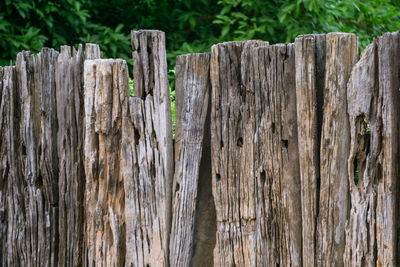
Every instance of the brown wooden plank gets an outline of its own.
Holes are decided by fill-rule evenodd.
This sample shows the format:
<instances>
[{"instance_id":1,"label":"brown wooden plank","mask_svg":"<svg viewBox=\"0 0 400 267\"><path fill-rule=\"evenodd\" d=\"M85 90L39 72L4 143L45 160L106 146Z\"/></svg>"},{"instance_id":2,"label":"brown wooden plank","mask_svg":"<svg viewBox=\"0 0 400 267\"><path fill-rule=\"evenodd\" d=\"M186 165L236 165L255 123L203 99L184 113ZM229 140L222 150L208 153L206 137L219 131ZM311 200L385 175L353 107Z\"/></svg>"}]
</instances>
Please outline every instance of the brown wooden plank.
<instances>
[{"instance_id":1,"label":"brown wooden plank","mask_svg":"<svg viewBox=\"0 0 400 267\"><path fill-rule=\"evenodd\" d=\"M347 84L352 68L357 61L358 53L358 43L357 38L354 34L336 33L329 33L326 37L326 60L323 117L321 144L321 157L320 161L321 185L320 192L319 213L317 229L317 249L318 265L325 266L335 265L340 267L344 264L343 259L345 244L345 226L349 211L349 199L348 168L347 160L349 155L350 139L350 135L349 122L347 112Z\"/></svg>"},{"instance_id":2,"label":"brown wooden plank","mask_svg":"<svg viewBox=\"0 0 400 267\"><path fill-rule=\"evenodd\" d=\"M253 47L269 44L262 41L248 41L246 42L230 42L218 44L212 47L211 57L210 74L212 89L211 128L211 141L213 184L213 194L215 202L217 223L216 244L214 252L214 266L254 266L256 258L254 254L256 247L256 224L254 168L254 150L253 146L254 132L254 94L251 90L250 82L251 56Z\"/></svg>"},{"instance_id":3,"label":"brown wooden plank","mask_svg":"<svg viewBox=\"0 0 400 267\"><path fill-rule=\"evenodd\" d=\"M296 38L295 45L296 91L297 117L299 152L301 186L302 230L303 266L315 266L316 248L316 239L317 221L319 209L320 163L320 147L322 120L323 92L324 87L326 40L326 35L320 34L312 34L308 35L302 35Z\"/></svg>"},{"instance_id":4,"label":"brown wooden plank","mask_svg":"<svg viewBox=\"0 0 400 267\"><path fill-rule=\"evenodd\" d=\"M255 146L255 156L257 192L256 196L257 224L257 265L274 266L302 266L302 232L300 179L297 134L296 94L295 75L295 50L293 44L279 44L271 46L256 48L253 59L255 79L255 125L256 129Z\"/></svg>"}]
</instances>

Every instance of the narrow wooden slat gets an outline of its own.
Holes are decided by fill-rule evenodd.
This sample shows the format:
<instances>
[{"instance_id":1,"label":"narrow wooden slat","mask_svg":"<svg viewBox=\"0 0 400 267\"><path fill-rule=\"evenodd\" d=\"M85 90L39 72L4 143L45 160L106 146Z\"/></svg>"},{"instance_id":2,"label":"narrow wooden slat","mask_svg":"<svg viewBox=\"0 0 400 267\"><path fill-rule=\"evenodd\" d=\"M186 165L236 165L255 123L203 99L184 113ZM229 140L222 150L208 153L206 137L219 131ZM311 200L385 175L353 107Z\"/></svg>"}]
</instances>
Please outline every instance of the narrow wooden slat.
<instances>
[{"instance_id":1,"label":"narrow wooden slat","mask_svg":"<svg viewBox=\"0 0 400 267\"><path fill-rule=\"evenodd\" d=\"M254 94L250 87L251 76L247 74L251 69L251 54L254 47L269 44L262 41L249 41L245 42L229 42L212 46L210 72L212 89L211 127L211 141L213 184L213 194L215 202L217 223L216 244L214 252L214 266L254 266L256 258L254 254L256 247L256 224L254 166L254 150L253 146L254 132Z\"/></svg>"},{"instance_id":2,"label":"narrow wooden slat","mask_svg":"<svg viewBox=\"0 0 400 267\"><path fill-rule=\"evenodd\" d=\"M399 174L399 151L400 103L400 32L387 33L378 38L378 65L379 75L378 79L379 87L379 101L381 106L378 107L378 117L381 117L382 123L379 127L381 127L382 141L382 151L379 156L376 170L378 183L377 190L376 217L377 255L377 266L393 266L398 265L400 260L399 228Z\"/></svg>"},{"instance_id":3,"label":"narrow wooden slat","mask_svg":"<svg viewBox=\"0 0 400 267\"><path fill-rule=\"evenodd\" d=\"M83 264L84 245L84 193L85 187L84 156L83 152L84 144L84 104L83 71L85 56L92 59L100 55L100 50L98 45L90 44L86 44L84 52L80 44L77 50L66 45L61 47L61 51L55 66L56 80L57 122L58 120L57 135L58 167L59 213L59 264L63 266L67 265L80 266Z\"/></svg>"},{"instance_id":4,"label":"narrow wooden slat","mask_svg":"<svg viewBox=\"0 0 400 267\"><path fill-rule=\"evenodd\" d=\"M271 46L256 48L253 59L255 79L255 126L256 130L255 143L255 156L257 192L256 196L257 224L257 265L266 266L302 266L302 240L301 199L297 126L295 72L295 50L293 44L280 44Z\"/></svg>"},{"instance_id":5,"label":"narrow wooden slat","mask_svg":"<svg viewBox=\"0 0 400 267\"><path fill-rule=\"evenodd\" d=\"M311 34L309 35L302 35L296 38L295 43L296 94L299 154L301 185L302 230L303 266L315 266L317 221L319 209L320 161L320 148L322 117L323 96L325 69L326 35Z\"/></svg>"},{"instance_id":6,"label":"narrow wooden slat","mask_svg":"<svg viewBox=\"0 0 400 267\"><path fill-rule=\"evenodd\" d=\"M348 222L346 225L346 244L344 262L346 266L372 266L376 265L376 209L377 193L376 189L377 177L377 160L381 150L381 130L379 126L381 118L377 114L379 104L378 101L379 90L377 78L378 76L377 45L375 41L368 46L362 54L360 59L353 69L348 83L347 98L351 140L350 145L350 153L348 163L348 171L350 191L350 214Z\"/></svg>"},{"instance_id":7,"label":"narrow wooden slat","mask_svg":"<svg viewBox=\"0 0 400 267\"><path fill-rule=\"evenodd\" d=\"M347 113L347 84L352 68L357 61L358 53L358 43L357 38L354 34L336 33L329 33L326 37L326 60L323 117L321 140L320 165L321 181L318 224L317 227L317 254L318 260L317 264L323 266L341 266L345 263L343 261L345 246L345 226L349 211L349 199L348 168L347 160L349 156L350 138L349 120Z\"/></svg>"},{"instance_id":8,"label":"narrow wooden slat","mask_svg":"<svg viewBox=\"0 0 400 267\"><path fill-rule=\"evenodd\" d=\"M7 260L7 228L8 230L7 217L8 210L7 201L7 197L9 178L9 169L10 169L8 157L8 141L7 132L9 127L8 122L9 97L8 88L4 85L6 77L4 76L6 67L0 67L0 265L6 266Z\"/></svg>"},{"instance_id":9,"label":"narrow wooden slat","mask_svg":"<svg viewBox=\"0 0 400 267\"><path fill-rule=\"evenodd\" d=\"M130 98L123 115L123 123L121 157L121 171L125 186L125 208L127 247L126 264L144 266L168 266L168 253L171 218L171 207L173 164L172 138L170 97L167 76L167 67L165 49L165 33L158 31L131 31L134 66L133 72L135 97Z\"/></svg>"},{"instance_id":10,"label":"narrow wooden slat","mask_svg":"<svg viewBox=\"0 0 400 267\"><path fill-rule=\"evenodd\" d=\"M86 184L85 193L85 234L87 255L84 260L90 266L120 266L125 264L126 241L125 228L125 201L124 180L120 173L120 149L122 138L122 114L129 92L129 81L127 65L125 61L117 59L99 59L95 60L86 60L84 64L84 88L85 132L84 152Z\"/></svg>"},{"instance_id":11,"label":"narrow wooden slat","mask_svg":"<svg viewBox=\"0 0 400 267\"><path fill-rule=\"evenodd\" d=\"M196 214L199 176L205 128L205 124L208 107L210 87L209 71L210 63L210 54L191 54L180 56L178 62L183 65L176 68L183 73L183 79L177 81L182 83L175 86L180 87L184 94L182 112L181 140L179 152L175 168L173 194L172 218L170 248L170 266L190 266L194 245L195 218Z\"/></svg>"}]
</instances>

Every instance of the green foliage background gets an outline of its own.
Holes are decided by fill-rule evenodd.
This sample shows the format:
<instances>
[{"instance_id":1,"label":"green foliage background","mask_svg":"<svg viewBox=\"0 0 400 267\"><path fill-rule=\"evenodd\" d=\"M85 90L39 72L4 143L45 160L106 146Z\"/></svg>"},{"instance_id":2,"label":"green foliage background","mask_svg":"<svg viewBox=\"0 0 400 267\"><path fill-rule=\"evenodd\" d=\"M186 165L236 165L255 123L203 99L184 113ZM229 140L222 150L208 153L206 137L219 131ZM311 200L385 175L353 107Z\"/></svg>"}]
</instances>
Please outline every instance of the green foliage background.
<instances>
[{"instance_id":1,"label":"green foliage background","mask_svg":"<svg viewBox=\"0 0 400 267\"><path fill-rule=\"evenodd\" d=\"M306 33L324 33L333 31L354 32L359 36L362 49L374 38L387 31L395 31L400 29L400 0L270 0L133 0L2 0L0 4L0 65L7 65L22 50L38 51L44 46L57 48L63 44L74 45L86 42L94 42L100 44L105 57L119 57L131 62L131 53L129 35L131 29L158 29L166 32L167 42L167 52L170 68L174 66L176 55L185 53L209 51L212 44L229 40L262 39L271 43L292 42L296 36Z\"/></svg>"},{"instance_id":2,"label":"green foliage background","mask_svg":"<svg viewBox=\"0 0 400 267\"><path fill-rule=\"evenodd\" d=\"M90 42L99 44L103 52L103 56L109 58L124 58L131 66L130 29L157 29L166 32L167 58L170 69L168 73L171 89L172 114L174 118L174 73L175 57L179 54L210 51L212 45L219 42L234 40L260 39L268 41L272 44L283 42L293 42L297 35L309 33L324 33L336 31L357 33L362 50L373 38L387 32L400 30L400 0L218 0L56 0L0 0L0 65L9 65L11 60L15 60L16 54L22 50L37 52L44 46L57 48L61 45L74 45Z\"/></svg>"}]
</instances>

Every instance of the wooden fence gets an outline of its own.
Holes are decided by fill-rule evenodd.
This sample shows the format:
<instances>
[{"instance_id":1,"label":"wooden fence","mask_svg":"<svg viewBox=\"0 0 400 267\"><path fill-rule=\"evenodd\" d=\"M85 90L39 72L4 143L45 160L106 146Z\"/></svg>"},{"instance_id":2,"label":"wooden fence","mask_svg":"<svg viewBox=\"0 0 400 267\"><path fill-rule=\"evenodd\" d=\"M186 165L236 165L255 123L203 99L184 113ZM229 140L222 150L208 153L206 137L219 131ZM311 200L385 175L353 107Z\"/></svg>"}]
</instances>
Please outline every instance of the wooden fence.
<instances>
[{"instance_id":1,"label":"wooden fence","mask_svg":"<svg viewBox=\"0 0 400 267\"><path fill-rule=\"evenodd\" d=\"M5 266L328 266L396 266L400 260L400 187L400 32L386 34L374 40L358 58L358 40L354 34L336 33L301 35L291 44L272 44L262 41L229 42L213 45L211 53L178 55L176 69L176 137L173 145L170 102L164 33L159 31L132 31L134 96L130 96L127 63L119 59L102 59L99 46L91 44L75 49L64 45L59 52L45 47L37 56L25 51L18 54L15 66L0 67L0 265Z\"/></svg>"}]
</instances>

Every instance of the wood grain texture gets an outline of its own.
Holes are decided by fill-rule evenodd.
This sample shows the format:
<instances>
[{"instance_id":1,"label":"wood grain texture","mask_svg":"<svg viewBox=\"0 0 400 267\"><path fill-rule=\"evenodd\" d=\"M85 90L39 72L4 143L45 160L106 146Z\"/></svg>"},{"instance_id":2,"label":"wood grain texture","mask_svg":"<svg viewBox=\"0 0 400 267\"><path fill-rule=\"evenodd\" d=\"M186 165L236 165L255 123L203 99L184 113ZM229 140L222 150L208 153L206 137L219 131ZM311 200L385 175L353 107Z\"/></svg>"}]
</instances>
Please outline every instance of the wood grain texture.
<instances>
[{"instance_id":1,"label":"wood grain texture","mask_svg":"<svg viewBox=\"0 0 400 267\"><path fill-rule=\"evenodd\" d=\"M254 94L250 88L251 77L249 73L251 64L251 54L254 47L269 44L262 41L249 41L245 42L230 42L214 45L211 52L210 75L212 87L211 134L212 169L213 181L213 194L215 202L217 223L216 244L214 251L214 266L254 266L256 258L254 254L256 247L256 226L254 160L253 138L254 134Z\"/></svg>"},{"instance_id":2,"label":"wood grain texture","mask_svg":"<svg viewBox=\"0 0 400 267\"><path fill-rule=\"evenodd\" d=\"M296 102L297 106L297 117L300 171L301 183L302 232L303 266L315 266L316 248L316 239L317 221L319 209L320 165L320 146L321 134L323 97L325 69L326 35L321 34L312 34L308 35L302 35L296 38L295 43Z\"/></svg>"},{"instance_id":3,"label":"wood grain texture","mask_svg":"<svg viewBox=\"0 0 400 267\"><path fill-rule=\"evenodd\" d=\"M121 266L125 264L125 252L126 248L125 235L125 201L124 180L120 174L120 149L122 138L122 113L129 91L128 69L125 61L117 59L98 59L96 60L86 60L84 64L84 88L85 134L84 152L86 184L85 195L85 225L86 253L84 261L90 266Z\"/></svg>"},{"instance_id":4,"label":"wood grain texture","mask_svg":"<svg viewBox=\"0 0 400 267\"><path fill-rule=\"evenodd\" d=\"M18 102L17 93L16 70L16 66L9 66L4 67L3 80L3 94L8 101L6 113L7 119L6 140L6 144L8 151L7 159L9 168L7 179L6 198L6 212L5 217L7 226L6 231L6 245L3 249L4 255L3 253L2 263L4 266L8 266L19 263L21 258L12 251L14 251L19 248L21 251L23 233L20 228L16 227L20 224L24 222L21 207L23 203L22 197L20 192L21 190L19 186L21 181L19 173L20 169L18 167L20 163L17 159L17 141L18 123L16 107ZM20 243L14 236L20 236Z\"/></svg>"},{"instance_id":5,"label":"wood grain texture","mask_svg":"<svg viewBox=\"0 0 400 267\"><path fill-rule=\"evenodd\" d=\"M317 249L318 265L325 266L344 266L343 258L345 246L345 226L349 211L349 197L348 170L347 160L349 156L350 138L349 120L347 113L347 84L352 68L357 61L358 51L358 43L357 38L354 34L334 33L329 33L326 37L326 59L323 118L321 142L320 163L321 181L319 213L317 231Z\"/></svg>"},{"instance_id":6,"label":"wood grain texture","mask_svg":"<svg viewBox=\"0 0 400 267\"><path fill-rule=\"evenodd\" d=\"M382 119L377 113L379 106L378 100L379 90L377 78L378 74L377 45L375 41L368 46L362 54L360 59L353 69L348 84L347 99L351 138L350 149L350 153L348 161L348 171L350 191L350 206L351 206L349 219L346 225L346 244L344 262L346 266L376 266L376 221L377 181L378 157L381 151L381 129Z\"/></svg>"},{"instance_id":7,"label":"wood grain texture","mask_svg":"<svg viewBox=\"0 0 400 267\"><path fill-rule=\"evenodd\" d=\"M293 44L280 44L271 46L256 48L253 57L254 70L255 112L256 116L255 121L256 134L255 139L256 191L257 229L257 265L264 266L302 266L302 224L300 179L298 151L296 101L295 70L295 50Z\"/></svg>"},{"instance_id":8,"label":"wood grain texture","mask_svg":"<svg viewBox=\"0 0 400 267\"><path fill-rule=\"evenodd\" d=\"M351 198L350 218L346 227L346 241L345 262L347 266L392 266L398 264L398 183L398 163L395 159L399 157L398 137L399 133L399 93L398 89L400 84L399 75L400 33L389 33L380 37L365 49L359 61L353 69L348 85L348 111L350 120L351 140L350 155L348 161L348 169Z\"/></svg>"},{"instance_id":9,"label":"wood grain texture","mask_svg":"<svg viewBox=\"0 0 400 267\"><path fill-rule=\"evenodd\" d=\"M379 75L378 79L379 87L379 101L381 105L378 110L378 116L382 116L382 151L379 156L377 170L377 178L379 182L377 188L376 232L377 238L377 266L399 265L399 254L399 196L399 140L400 94L399 96L400 80L400 32L394 33L387 33L378 38L378 63Z\"/></svg>"},{"instance_id":10,"label":"wood grain texture","mask_svg":"<svg viewBox=\"0 0 400 267\"><path fill-rule=\"evenodd\" d=\"M5 266L6 260L6 247L7 225L7 202L6 204L7 196L8 168L9 170L7 155L7 127L8 127L7 123L8 101L9 103L7 89L3 87L3 82L4 68L0 66L0 265Z\"/></svg>"},{"instance_id":11,"label":"wood grain texture","mask_svg":"<svg viewBox=\"0 0 400 267\"><path fill-rule=\"evenodd\" d=\"M175 75L175 127L174 150L174 158L176 163L179 154L179 150L181 141L182 123L182 117L184 102L184 93L185 93L183 85L184 83L184 78L185 70L183 69L186 65L186 57L182 56L176 56Z\"/></svg>"},{"instance_id":12,"label":"wood grain texture","mask_svg":"<svg viewBox=\"0 0 400 267\"><path fill-rule=\"evenodd\" d=\"M7 201L9 196L8 192L12 189L10 170L10 159L8 158L10 149L9 131L10 123L9 125L10 107L10 90L13 90L14 83L13 78L15 78L13 67L8 66L6 67L0 67L0 140L0 266L7 266L8 259L7 244L8 220L8 215L10 212L9 208L10 206Z\"/></svg>"},{"instance_id":13,"label":"wood grain texture","mask_svg":"<svg viewBox=\"0 0 400 267\"><path fill-rule=\"evenodd\" d=\"M47 266L52 265L57 265L58 247L53 245L58 243L58 194L57 185L58 181L57 172L58 161L56 153L56 140L55 133L57 127L55 117L55 75L54 68L58 53L54 50L45 48L37 55L36 62L32 53L24 51L18 54L15 70L10 67L5 69L5 78L4 85L9 94L8 105L8 153L9 167L7 198L8 211L7 218L7 252L4 256L7 260L7 265Z\"/></svg>"},{"instance_id":14,"label":"wood grain texture","mask_svg":"<svg viewBox=\"0 0 400 267\"><path fill-rule=\"evenodd\" d=\"M125 206L127 247L126 264L144 266L168 266L168 253L171 218L171 207L173 164L171 113L167 75L167 67L165 49L165 33L158 31L131 31L134 66L133 72L135 96L130 98L123 116L123 124L121 156L121 173L125 186Z\"/></svg>"},{"instance_id":15,"label":"wood grain texture","mask_svg":"<svg viewBox=\"0 0 400 267\"><path fill-rule=\"evenodd\" d=\"M210 69L210 53L203 54L191 54L179 56L179 63L184 65L177 68L183 72L183 79L177 81L183 84L176 84L184 93L182 112L181 129L181 139L179 152L175 168L173 187L174 191L173 195L172 218L170 246L170 266L190 266L194 248L195 217L197 213L197 199L201 157L202 155L205 125L208 107L210 90L209 67Z\"/></svg>"},{"instance_id":16,"label":"wood grain texture","mask_svg":"<svg viewBox=\"0 0 400 267\"><path fill-rule=\"evenodd\" d=\"M82 266L83 262L84 246L84 195L85 187L84 156L83 152L84 144L84 89L83 70L85 58L93 59L100 56L100 50L98 45L90 44L86 44L84 52L81 44L77 50L68 46L62 46L55 66L56 78L56 91L57 113L58 128L57 129L57 147L59 163L58 169L59 211L59 265L64 266L68 265L75 266Z\"/></svg>"}]
</instances>

